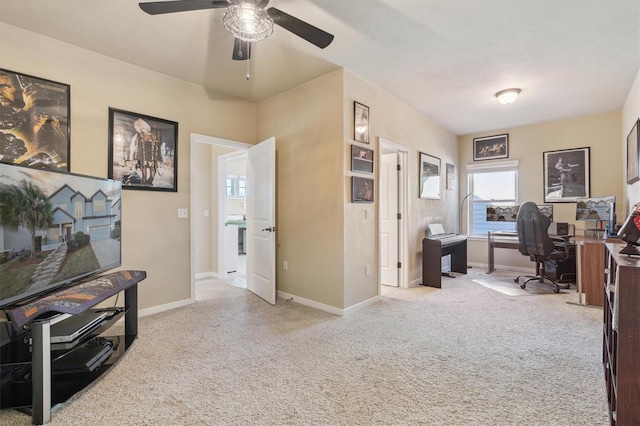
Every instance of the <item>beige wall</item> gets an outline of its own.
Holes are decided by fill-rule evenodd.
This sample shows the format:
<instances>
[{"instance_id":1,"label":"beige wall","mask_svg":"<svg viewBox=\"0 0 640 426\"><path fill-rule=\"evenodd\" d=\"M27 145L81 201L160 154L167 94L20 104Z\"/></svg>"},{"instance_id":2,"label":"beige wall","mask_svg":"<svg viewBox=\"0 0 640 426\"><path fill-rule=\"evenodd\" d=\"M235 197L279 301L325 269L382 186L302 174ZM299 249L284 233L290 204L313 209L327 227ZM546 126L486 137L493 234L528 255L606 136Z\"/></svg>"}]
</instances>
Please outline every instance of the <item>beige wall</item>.
<instances>
[{"instance_id":1,"label":"beige wall","mask_svg":"<svg viewBox=\"0 0 640 426\"><path fill-rule=\"evenodd\" d=\"M533 201L537 203L543 203L543 152L556 150L586 147L590 147L590 196L616 195L617 200L622 200L623 190L620 174L623 155L619 141L621 137L621 112L612 112L603 114L496 131L494 132L460 136L458 142L462 173L460 183L462 193L467 193L467 178L465 165L473 162L472 155L473 138L495 134L509 133L509 160L519 160L518 175L518 202ZM554 203L554 221L575 223L577 234L582 234L585 225L584 221L575 221L575 203ZM496 264L529 267L530 261L515 250L499 250L496 260ZM468 244L469 263L487 263L486 237L480 241L470 240Z\"/></svg>"},{"instance_id":2,"label":"beige wall","mask_svg":"<svg viewBox=\"0 0 640 426\"><path fill-rule=\"evenodd\" d=\"M190 207L190 132L255 143L256 106L251 103L216 99L215 95L199 86L194 85L5 24L0 23L0 49L3 68L69 84L71 88L71 148L70 157L71 171L101 177L107 177L108 129L108 108L113 107L179 122L178 161L178 192L124 191L122 216L123 268L146 270L149 277L139 286L139 308L157 307L190 298L190 220L177 220L177 209Z\"/></svg>"},{"instance_id":3,"label":"beige wall","mask_svg":"<svg viewBox=\"0 0 640 426\"><path fill-rule=\"evenodd\" d=\"M217 194L217 187L212 186L212 174L216 172L212 165L212 146L204 143L193 143L192 150L194 170L192 170L194 187L192 191L194 195L192 216L195 228L194 233L195 257L194 261L196 274L208 274L215 270L213 265L212 252L217 252L217 240L209 237L213 235L217 235L216 222L211 219L217 217L213 210L217 213L217 203L213 204L212 200ZM205 211L209 211L209 216L205 216Z\"/></svg>"},{"instance_id":4,"label":"beige wall","mask_svg":"<svg viewBox=\"0 0 640 426\"><path fill-rule=\"evenodd\" d=\"M342 144L342 70L331 73L259 103L257 110L258 125L257 130L258 141L271 136L276 136L277 234L276 273L278 290L299 297L337 308L343 308L343 251L343 221L344 199ZM288 263L288 270L284 271L281 265L285 259Z\"/></svg>"},{"instance_id":5,"label":"beige wall","mask_svg":"<svg viewBox=\"0 0 640 426\"><path fill-rule=\"evenodd\" d=\"M370 147L376 151L376 162L379 154L379 137L407 148L409 153L408 164L409 187L408 192L408 213L409 281L422 283L422 241L427 225L441 222L449 232L456 232L458 220L457 210L458 190L445 190L444 171L446 163L454 164L459 171L456 136L394 97L363 80L349 71L345 71L344 84L343 123L344 143L343 152L345 176L345 235L344 239L345 253L345 305L349 306L377 295L379 278L378 243L378 168L375 164L376 191L374 204L358 204L350 202L350 180L352 175L363 175L351 172L350 155L354 132L354 100L367 105L370 110ZM419 199L419 152L423 152L441 159L441 200ZM372 267L372 276L365 276L365 267L369 263ZM365 219L364 209L369 210L369 219Z\"/></svg>"}]
</instances>

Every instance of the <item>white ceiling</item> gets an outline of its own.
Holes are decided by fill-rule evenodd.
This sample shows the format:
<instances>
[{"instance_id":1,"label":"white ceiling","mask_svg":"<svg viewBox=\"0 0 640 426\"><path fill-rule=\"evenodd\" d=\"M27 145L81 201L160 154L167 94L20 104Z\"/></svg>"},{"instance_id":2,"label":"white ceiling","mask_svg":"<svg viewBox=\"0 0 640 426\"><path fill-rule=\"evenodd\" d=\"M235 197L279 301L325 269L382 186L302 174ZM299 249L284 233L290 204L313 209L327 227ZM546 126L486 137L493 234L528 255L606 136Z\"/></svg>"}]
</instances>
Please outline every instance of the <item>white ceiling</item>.
<instances>
[{"instance_id":1,"label":"white ceiling","mask_svg":"<svg viewBox=\"0 0 640 426\"><path fill-rule=\"evenodd\" d=\"M204 86L212 97L259 101L338 68L343 67L403 101L457 135L489 131L542 122L620 110L640 68L640 0L273 0L268 4L336 35L334 42L323 51L277 26L272 36L254 45L249 66L251 78L246 80L247 62L231 61L233 37L225 31L221 21L223 10L206 10L151 16L141 11L136 0L1 0L0 21L42 34L131 63ZM523 91L515 103L507 106L499 105L494 96L497 91L517 86Z\"/></svg>"}]
</instances>

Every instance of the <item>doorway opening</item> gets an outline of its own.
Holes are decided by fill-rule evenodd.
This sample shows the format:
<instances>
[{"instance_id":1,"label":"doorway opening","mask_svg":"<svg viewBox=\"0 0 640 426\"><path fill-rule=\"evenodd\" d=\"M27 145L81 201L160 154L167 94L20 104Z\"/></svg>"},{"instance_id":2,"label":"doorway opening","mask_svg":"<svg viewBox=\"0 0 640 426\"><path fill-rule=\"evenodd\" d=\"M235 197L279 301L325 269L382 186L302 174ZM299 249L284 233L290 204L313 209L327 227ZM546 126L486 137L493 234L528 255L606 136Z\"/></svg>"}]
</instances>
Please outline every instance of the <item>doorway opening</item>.
<instances>
[{"instance_id":1,"label":"doorway opening","mask_svg":"<svg viewBox=\"0 0 640 426\"><path fill-rule=\"evenodd\" d=\"M191 189L190 193L191 229L191 300L204 296L202 286L197 286L197 281L209 279L226 279L231 285L246 288L246 276L243 271L246 267L247 255L240 252L244 248L240 244L242 236L241 225L246 216L239 210L246 207L246 202L239 197L234 197L231 203L227 196L227 174L233 173L230 183L234 187L229 189L238 195L240 191L246 191L246 182L234 163L230 168L228 162L245 157L248 149L251 145L240 142L198 134L191 134ZM235 214L231 218L240 217L233 226L227 230L227 212L230 206ZM236 259L236 266L228 271L228 261ZM235 244L235 257L231 255ZM226 250L231 250L227 255Z\"/></svg>"},{"instance_id":2,"label":"doorway opening","mask_svg":"<svg viewBox=\"0 0 640 426\"><path fill-rule=\"evenodd\" d=\"M407 225L409 183L408 176L408 149L385 139L380 138L379 170L380 180L379 225L379 254L380 276L379 295L382 291L382 286L407 288L409 286L408 279L408 248Z\"/></svg>"}]
</instances>

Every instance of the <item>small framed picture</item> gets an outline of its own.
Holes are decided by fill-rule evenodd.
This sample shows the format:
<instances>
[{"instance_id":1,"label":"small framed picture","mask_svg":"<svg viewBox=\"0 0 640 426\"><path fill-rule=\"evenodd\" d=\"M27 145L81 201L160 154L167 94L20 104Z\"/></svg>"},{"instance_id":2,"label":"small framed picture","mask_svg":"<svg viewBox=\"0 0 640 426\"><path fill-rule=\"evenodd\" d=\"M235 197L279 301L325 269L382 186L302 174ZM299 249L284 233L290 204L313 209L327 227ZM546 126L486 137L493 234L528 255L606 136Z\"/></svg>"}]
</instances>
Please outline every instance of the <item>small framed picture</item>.
<instances>
[{"instance_id":1,"label":"small framed picture","mask_svg":"<svg viewBox=\"0 0 640 426\"><path fill-rule=\"evenodd\" d=\"M419 198L430 199L440 199L441 197L440 171L441 159L436 157L420 152L419 157L420 164L419 165L420 176L419 189L420 189Z\"/></svg>"},{"instance_id":2,"label":"small framed picture","mask_svg":"<svg viewBox=\"0 0 640 426\"><path fill-rule=\"evenodd\" d=\"M635 123L627 137L627 184L632 184L640 179L639 159L640 153L640 136L639 132L640 122L639 118Z\"/></svg>"},{"instance_id":3,"label":"small framed picture","mask_svg":"<svg viewBox=\"0 0 640 426\"><path fill-rule=\"evenodd\" d=\"M478 138L473 138L473 161L500 159L508 158L508 134L503 134L501 135L497 135Z\"/></svg>"},{"instance_id":4,"label":"small framed picture","mask_svg":"<svg viewBox=\"0 0 640 426\"><path fill-rule=\"evenodd\" d=\"M369 144L369 107L355 101L354 104L354 140L358 142Z\"/></svg>"},{"instance_id":5,"label":"small framed picture","mask_svg":"<svg viewBox=\"0 0 640 426\"><path fill-rule=\"evenodd\" d=\"M590 147L552 151L543 152L544 176L544 203L576 202L578 197L590 197Z\"/></svg>"},{"instance_id":6,"label":"small framed picture","mask_svg":"<svg viewBox=\"0 0 640 426\"><path fill-rule=\"evenodd\" d=\"M18 164L34 168L69 172L70 164L70 86L65 84L7 70L0 69L0 157L3 163Z\"/></svg>"},{"instance_id":7,"label":"small framed picture","mask_svg":"<svg viewBox=\"0 0 640 426\"><path fill-rule=\"evenodd\" d=\"M446 163L446 189L449 190L455 190L456 175L455 174L455 168L454 164Z\"/></svg>"},{"instance_id":8,"label":"small framed picture","mask_svg":"<svg viewBox=\"0 0 640 426\"><path fill-rule=\"evenodd\" d=\"M374 203L374 180L370 178L365 178L356 176L352 176L352 202L357 203Z\"/></svg>"},{"instance_id":9,"label":"small framed picture","mask_svg":"<svg viewBox=\"0 0 640 426\"><path fill-rule=\"evenodd\" d=\"M109 108L109 154L108 177L122 182L123 189L147 190L177 192L177 157L178 123L171 121L132 112Z\"/></svg>"},{"instance_id":10,"label":"small framed picture","mask_svg":"<svg viewBox=\"0 0 640 426\"><path fill-rule=\"evenodd\" d=\"M356 145L352 145L351 148L351 167L352 171L358 172L369 173L373 173L374 169L374 151L370 149L360 147Z\"/></svg>"}]
</instances>

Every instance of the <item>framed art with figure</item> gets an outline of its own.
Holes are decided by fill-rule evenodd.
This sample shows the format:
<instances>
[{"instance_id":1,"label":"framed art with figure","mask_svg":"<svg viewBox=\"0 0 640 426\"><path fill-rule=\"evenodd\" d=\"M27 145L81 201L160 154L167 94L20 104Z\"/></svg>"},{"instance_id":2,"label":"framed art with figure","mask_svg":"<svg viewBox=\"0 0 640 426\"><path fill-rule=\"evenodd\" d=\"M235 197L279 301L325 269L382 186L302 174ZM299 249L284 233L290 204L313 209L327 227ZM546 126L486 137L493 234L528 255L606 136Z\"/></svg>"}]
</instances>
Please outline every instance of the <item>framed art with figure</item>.
<instances>
[{"instance_id":1,"label":"framed art with figure","mask_svg":"<svg viewBox=\"0 0 640 426\"><path fill-rule=\"evenodd\" d=\"M352 202L357 203L374 203L374 197L373 193L374 189L374 180L370 178L365 178L356 176L352 176Z\"/></svg>"},{"instance_id":2,"label":"framed art with figure","mask_svg":"<svg viewBox=\"0 0 640 426\"><path fill-rule=\"evenodd\" d=\"M477 138L473 138L473 161L499 159L504 159L509 157L508 141L508 134L497 135Z\"/></svg>"},{"instance_id":3,"label":"framed art with figure","mask_svg":"<svg viewBox=\"0 0 640 426\"><path fill-rule=\"evenodd\" d=\"M590 197L590 147L552 151L543 152L544 176L544 203L576 202L578 197Z\"/></svg>"},{"instance_id":4,"label":"framed art with figure","mask_svg":"<svg viewBox=\"0 0 640 426\"><path fill-rule=\"evenodd\" d=\"M448 163L446 163L446 189L449 190L455 190L456 175L455 172L455 165Z\"/></svg>"},{"instance_id":5,"label":"framed art with figure","mask_svg":"<svg viewBox=\"0 0 640 426\"><path fill-rule=\"evenodd\" d=\"M640 136L639 131L640 123L640 119L637 119L627 137L627 184L631 184L640 180L640 170L639 166L640 154Z\"/></svg>"},{"instance_id":6,"label":"framed art with figure","mask_svg":"<svg viewBox=\"0 0 640 426\"><path fill-rule=\"evenodd\" d=\"M368 144L370 143L369 138L369 107L358 102L354 100L354 137L355 141Z\"/></svg>"},{"instance_id":7,"label":"framed art with figure","mask_svg":"<svg viewBox=\"0 0 640 426\"><path fill-rule=\"evenodd\" d=\"M177 192L177 153L178 123L167 120L113 108L109 108L109 154L108 177L122 182L123 189L147 190Z\"/></svg>"},{"instance_id":8,"label":"framed art with figure","mask_svg":"<svg viewBox=\"0 0 640 426\"><path fill-rule=\"evenodd\" d=\"M421 152L419 154L419 171L420 175L419 190L419 198L430 199L440 199L441 197L440 169L441 159Z\"/></svg>"},{"instance_id":9,"label":"framed art with figure","mask_svg":"<svg viewBox=\"0 0 640 426\"><path fill-rule=\"evenodd\" d=\"M351 170L353 171L367 173L373 173L374 169L374 151L370 149L364 148L354 145L352 145L351 154Z\"/></svg>"},{"instance_id":10,"label":"framed art with figure","mask_svg":"<svg viewBox=\"0 0 640 426\"><path fill-rule=\"evenodd\" d=\"M4 163L17 164L42 169L69 171L70 133L70 86L65 84L7 70L0 69L0 157Z\"/></svg>"}]
</instances>

